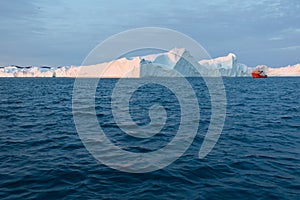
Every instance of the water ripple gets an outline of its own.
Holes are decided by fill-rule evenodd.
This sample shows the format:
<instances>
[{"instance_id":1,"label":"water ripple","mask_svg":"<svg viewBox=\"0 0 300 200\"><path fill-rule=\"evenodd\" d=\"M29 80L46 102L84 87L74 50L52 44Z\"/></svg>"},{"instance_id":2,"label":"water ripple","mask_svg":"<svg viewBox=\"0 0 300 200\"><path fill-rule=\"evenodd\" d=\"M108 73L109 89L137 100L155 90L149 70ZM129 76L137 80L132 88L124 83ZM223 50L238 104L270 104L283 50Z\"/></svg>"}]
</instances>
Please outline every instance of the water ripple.
<instances>
[{"instance_id":1,"label":"water ripple","mask_svg":"<svg viewBox=\"0 0 300 200\"><path fill-rule=\"evenodd\" d=\"M209 124L210 116L210 106L209 94L202 79L189 79L198 96L201 117L198 133L193 143L183 156L167 167L158 171L144 174L128 174L111 169L95 160L84 147L76 132L72 112L72 94L74 79L20 79L0 79L0 150L0 199L7 199L197 199L297 199L300 195L300 123L300 95L300 87L293 87L300 84L299 78L272 78L255 82L252 78L224 79L227 96L227 116L224 129L219 141L211 153L202 160L198 160L198 152ZM175 135L180 121L180 111L176 97L166 90L154 86L147 94L147 88L137 92L131 99L131 113L135 122L141 125L149 123L148 109L154 101L164 105L168 114L167 125L160 133L151 138L143 139L135 138L121 131L114 121L111 111L111 91L117 80L108 78L97 90L95 112L101 126L111 141L123 149L134 152L145 152L154 151L166 145ZM73 112L85 116L93 115L90 106L83 109ZM107 156L113 158L108 149ZM191 119L191 123L197 123Z\"/></svg>"}]
</instances>

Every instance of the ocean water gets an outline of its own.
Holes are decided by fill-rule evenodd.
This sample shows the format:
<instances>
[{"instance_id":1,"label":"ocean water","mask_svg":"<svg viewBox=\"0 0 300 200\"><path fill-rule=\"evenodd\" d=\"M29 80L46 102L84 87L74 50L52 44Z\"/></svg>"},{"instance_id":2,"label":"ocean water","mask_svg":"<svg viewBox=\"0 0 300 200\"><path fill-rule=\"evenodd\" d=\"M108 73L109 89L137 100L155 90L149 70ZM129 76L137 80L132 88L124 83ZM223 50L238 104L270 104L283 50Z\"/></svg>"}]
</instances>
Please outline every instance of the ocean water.
<instances>
[{"instance_id":1,"label":"ocean water","mask_svg":"<svg viewBox=\"0 0 300 200\"><path fill-rule=\"evenodd\" d=\"M200 118L199 127L196 136L187 151L177 160L165 168L150 173L127 173L110 168L94 158L84 146L76 130L72 109L72 99L74 79L64 78L0 78L0 199L173 199L299 199L300 195L300 78L281 78L256 79L248 78L224 78L227 102L226 119L222 133L213 150L203 159L198 159L198 153L209 124L211 113L211 104L207 87L201 78L188 79L196 94L200 109ZM156 84L147 84L132 94L129 105L131 117L140 126L150 124L149 107L158 102L166 108L167 117L166 123L159 134L147 139L136 138L125 134L116 124L110 107L111 93L118 79L105 79L100 82L95 95L95 109L99 123L113 144L127 151L138 153L152 152L165 146L174 138L180 124L180 107L178 99L169 89ZM128 83L136 79L127 79ZM108 158L111 152L107 152Z\"/></svg>"}]
</instances>

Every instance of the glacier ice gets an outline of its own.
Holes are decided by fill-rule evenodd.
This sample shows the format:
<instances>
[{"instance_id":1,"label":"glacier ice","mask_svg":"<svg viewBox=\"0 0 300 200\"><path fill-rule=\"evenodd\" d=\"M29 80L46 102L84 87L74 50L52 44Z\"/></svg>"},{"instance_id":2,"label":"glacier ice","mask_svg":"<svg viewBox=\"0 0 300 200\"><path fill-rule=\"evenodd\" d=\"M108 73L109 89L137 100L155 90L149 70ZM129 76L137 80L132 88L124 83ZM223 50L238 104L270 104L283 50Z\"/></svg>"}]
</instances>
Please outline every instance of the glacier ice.
<instances>
[{"instance_id":1,"label":"glacier ice","mask_svg":"<svg viewBox=\"0 0 300 200\"><path fill-rule=\"evenodd\" d=\"M226 56L220 57L213 59L207 60L203 60L199 61L199 64L205 66L209 69L212 68L213 64L218 69L221 75L222 76L229 77L233 77L250 76L250 72L245 64L239 63L237 61L237 57L235 54L231 53L230 53Z\"/></svg>"},{"instance_id":2,"label":"glacier ice","mask_svg":"<svg viewBox=\"0 0 300 200\"><path fill-rule=\"evenodd\" d=\"M289 65L285 67L273 68L271 68L265 65L259 65L255 68L260 69L265 72L268 76L300 76L300 64L297 64L293 65Z\"/></svg>"},{"instance_id":3,"label":"glacier ice","mask_svg":"<svg viewBox=\"0 0 300 200\"><path fill-rule=\"evenodd\" d=\"M256 68L247 67L245 64L239 63L236 54L230 53L226 56L218 57L213 59L196 61L189 52L183 48L174 48L167 52L143 56L139 56L131 58L122 58L109 62L86 66L70 66L52 67L44 66L38 67L34 66L24 67L13 65L4 67L0 67L0 77L93 77L116 78L129 78L152 77L180 77L178 76L191 77L203 76L212 77L218 76L231 77L239 77L250 76L252 71ZM300 76L300 64L278 68L273 68L262 65L256 67L264 70L268 76Z\"/></svg>"}]
</instances>

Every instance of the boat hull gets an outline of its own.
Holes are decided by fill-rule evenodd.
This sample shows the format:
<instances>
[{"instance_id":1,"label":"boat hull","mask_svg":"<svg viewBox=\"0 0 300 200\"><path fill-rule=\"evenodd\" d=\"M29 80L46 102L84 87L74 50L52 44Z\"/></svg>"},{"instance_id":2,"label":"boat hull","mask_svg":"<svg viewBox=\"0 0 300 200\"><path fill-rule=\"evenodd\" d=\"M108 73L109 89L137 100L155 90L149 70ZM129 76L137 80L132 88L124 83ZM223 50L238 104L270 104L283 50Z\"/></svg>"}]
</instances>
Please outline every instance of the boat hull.
<instances>
[{"instance_id":1,"label":"boat hull","mask_svg":"<svg viewBox=\"0 0 300 200\"><path fill-rule=\"evenodd\" d=\"M267 78L269 76L265 75L263 76L259 74L253 73L252 72L252 77L255 78Z\"/></svg>"},{"instance_id":2,"label":"boat hull","mask_svg":"<svg viewBox=\"0 0 300 200\"><path fill-rule=\"evenodd\" d=\"M267 78L268 76L261 71L257 70L254 70L252 73L252 77L255 78Z\"/></svg>"}]
</instances>

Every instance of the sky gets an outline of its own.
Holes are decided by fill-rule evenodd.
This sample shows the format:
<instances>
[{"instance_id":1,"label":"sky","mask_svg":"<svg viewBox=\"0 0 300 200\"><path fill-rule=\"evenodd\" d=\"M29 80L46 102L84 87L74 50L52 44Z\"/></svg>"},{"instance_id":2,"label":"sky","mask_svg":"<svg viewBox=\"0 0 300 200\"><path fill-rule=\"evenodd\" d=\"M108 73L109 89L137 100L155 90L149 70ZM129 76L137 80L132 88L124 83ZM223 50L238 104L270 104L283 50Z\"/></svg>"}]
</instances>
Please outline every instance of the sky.
<instances>
[{"instance_id":1,"label":"sky","mask_svg":"<svg viewBox=\"0 0 300 200\"><path fill-rule=\"evenodd\" d=\"M13 64L24 66L32 65L37 66L46 65L50 66L73 65L80 65L89 52L102 41L115 34L132 28L149 27L160 27L173 29L191 37L204 47L212 57L222 56L232 52L236 54L239 62L254 67L259 64L264 64L270 67L278 67L300 63L300 0L208 0L204 1L184 0L124 0L120 1L112 0L15 0L0 0L0 65L4 66Z\"/></svg>"}]
</instances>

